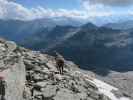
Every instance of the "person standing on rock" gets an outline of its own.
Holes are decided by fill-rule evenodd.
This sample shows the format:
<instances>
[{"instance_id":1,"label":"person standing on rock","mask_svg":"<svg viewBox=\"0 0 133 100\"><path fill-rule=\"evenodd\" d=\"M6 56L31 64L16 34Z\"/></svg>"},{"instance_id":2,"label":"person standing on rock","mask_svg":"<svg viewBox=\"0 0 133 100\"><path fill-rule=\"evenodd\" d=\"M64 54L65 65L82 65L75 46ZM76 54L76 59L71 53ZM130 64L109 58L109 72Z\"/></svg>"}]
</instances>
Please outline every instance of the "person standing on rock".
<instances>
[{"instance_id":1,"label":"person standing on rock","mask_svg":"<svg viewBox=\"0 0 133 100\"><path fill-rule=\"evenodd\" d=\"M56 59L55 57L56 62L56 66L58 71L59 71L60 74L63 74L64 66L64 59L59 53L55 52L56 54Z\"/></svg>"},{"instance_id":2,"label":"person standing on rock","mask_svg":"<svg viewBox=\"0 0 133 100\"><path fill-rule=\"evenodd\" d=\"M5 100L5 91L6 83L3 77L0 77L0 100Z\"/></svg>"}]
</instances>

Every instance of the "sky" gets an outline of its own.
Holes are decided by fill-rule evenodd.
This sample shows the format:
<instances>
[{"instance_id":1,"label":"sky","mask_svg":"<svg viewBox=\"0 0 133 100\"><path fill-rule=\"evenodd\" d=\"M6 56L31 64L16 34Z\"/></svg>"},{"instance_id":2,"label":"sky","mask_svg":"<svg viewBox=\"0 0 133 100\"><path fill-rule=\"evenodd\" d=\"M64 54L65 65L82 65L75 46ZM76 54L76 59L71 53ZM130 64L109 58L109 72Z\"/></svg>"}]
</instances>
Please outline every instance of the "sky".
<instances>
[{"instance_id":1,"label":"sky","mask_svg":"<svg viewBox=\"0 0 133 100\"><path fill-rule=\"evenodd\" d=\"M58 9L62 8L65 9L70 9L68 10L75 9L80 9L80 2L79 1L81 0L33 0L35 1L31 0L16 0L16 2L21 4L29 8L32 7L41 6L45 8Z\"/></svg>"},{"instance_id":2,"label":"sky","mask_svg":"<svg viewBox=\"0 0 133 100\"><path fill-rule=\"evenodd\" d=\"M122 20L129 20L133 18L133 0L0 0L0 19L11 19L26 20L30 20L44 18L57 18L55 17L62 18L71 18L73 19L83 21L81 20L88 21L89 21L101 23L110 22L114 22Z\"/></svg>"}]
</instances>

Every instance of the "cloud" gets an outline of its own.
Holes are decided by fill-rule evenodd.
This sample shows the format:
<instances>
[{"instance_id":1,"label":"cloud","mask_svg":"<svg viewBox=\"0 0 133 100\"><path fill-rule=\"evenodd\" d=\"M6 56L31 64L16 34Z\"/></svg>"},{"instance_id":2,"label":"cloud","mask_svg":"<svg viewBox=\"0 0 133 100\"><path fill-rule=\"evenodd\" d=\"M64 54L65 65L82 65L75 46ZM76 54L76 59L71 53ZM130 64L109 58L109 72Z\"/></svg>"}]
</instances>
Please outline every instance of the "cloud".
<instances>
[{"instance_id":1,"label":"cloud","mask_svg":"<svg viewBox=\"0 0 133 100\"><path fill-rule=\"evenodd\" d=\"M90 3L90 5L100 4L108 6L126 6L133 5L133 0L83 0L81 1Z\"/></svg>"},{"instance_id":2,"label":"cloud","mask_svg":"<svg viewBox=\"0 0 133 100\"><path fill-rule=\"evenodd\" d=\"M14 2L9 1L5 0L0 0L0 18L5 19L28 19L28 17L32 17L32 16L29 10L21 5Z\"/></svg>"},{"instance_id":3,"label":"cloud","mask_svg":"<svg viewBox=\"0 0 133 100\"><path fill-rule=\"evenodd\" d=\"M5 19L11 19L28 20L37 19L47 17L51 18L58 17L67 17L76 19L85 20L89 20L87 19L91 20L95 17L102 16L109 16L112 14L110 13L103 12L101 13L97 12L94 6L87 8L88 7L88 3L86 2L83 3L84 7L86 7L86 8L82 10L78 10L74 9L73 10L61 9L57 9L55 10L48 8L47 9L40 6L32 8L27 8L23 6L22 5L15 2L15 0L0 0L0 18ZM103 8L99 6L99 9Z\"/></svg>"},{"instance_id":4,"label":"cloud","mask_svg":"<svg viewBox=\"0 0 133 100\"><path fill-rule=\"evenodd\" d=\"M131 13L133 10L133 6L126 6L124 5L129 5L133 3L133 0L81 0L82 5L85 10L86 8L86 10L91 16L94 15L96 17L102 17L100 16L106 17L104 16L109 17L116 16L116 17L120 16L124 16L131 15Z\"/></svg>"},{"instance_id":5,"label":"cloud","mask_svg":"<svg viewBox=\"0 0 133 100\"><path fill-rule=\"evenodd\" d=\"M94 21L101 22L109 22L118 20L124 18L125 15L127 20L127 18L132 18L133 14L133 7L128 7L127 5L127 9L125 6L124 8L116 7L115 8L111 6L107 6L109 5L113 5L109 3L107 5L107 1L109 2L110 1L111 3L111 0L85 0L81 0L81 6L84 7L80 10L73 9L73 10L62 9L58 9L54 10L49 8L44 8L40 6L32 8L28 8L23 6L23 5L16 3L15 0L0 0L0 19L11 19L26 20L30 20L42 18L57 18L55 17L62 18L71 18L76 19L82 21L91 21L96 22ZM112 2L118 1L116 3L120 0L112 0ZM128 17L126 16L130 16L131 17ZM125 1L130 1L128 0L127 0ZM100 20L102 19L103 21ZM122 1L124 0L121 0Z\"/></svg>"},{"instance_id":6,"label":"cloud","mask_svg":"<svg viewBox=\"0 0 133 100\"><path fill-rule=\"evenodd\" d=\"M113 10L109 8L111 7L106 7L103 5L99 4L91 5L90 2L87 1L87 0L84 2L82 2L82 4L84 8L86 11L87 12L92 16L111 16L113 12L111 11ZM106 8L106 9L105 10L105 8Z\"/></svg>"},{"instance_id":7,"label":"cloud","mask_svg":"<svg viewBox=\"0 0 133 100\"><path fill-rule=\"evenodd\" d=\"M92 20L90 21L94 21L92 22L96 24L98 23L100 25L104 23L105 25L105 23L109 23L128 20L133 20L133 0L81 0L81 4L84 10L86 11L87 15L92 17Z\"/></svg>"},{"instance_id":8,"label":"cloud","mask_svg":"<svg viewBox=\"0 0 133 100\"><path fill-rule=\"evenodd\" d=\"M41 18L42 17L52 17L50 18L55 17L63 17L78 18L83 18L85 16L85 12L76 10L72 10L60 9L54 10L50 9L46 9L40 6L36 8L32 8L31 11L31 12L34 16L35 17Z\"/></svg>"},{"instance_id":9,"label":"cloud","mask_svg":"<svg viewBox=\"0 0 133 100\"><path fill-rule=\"evenodd\" d=\"M44 8L40 6L33 8L27 8L23 6L22 5L12 1L16 1L14 0L0 0L0 18L3 19L12 19L27 20L37 19L47 17L53 18L54 17L68 17L78 19L82 19L86 18L86 13L83 11L73 10L59 9L55 10L47 8L47 9Z\"/></svg>"}]
</instances>

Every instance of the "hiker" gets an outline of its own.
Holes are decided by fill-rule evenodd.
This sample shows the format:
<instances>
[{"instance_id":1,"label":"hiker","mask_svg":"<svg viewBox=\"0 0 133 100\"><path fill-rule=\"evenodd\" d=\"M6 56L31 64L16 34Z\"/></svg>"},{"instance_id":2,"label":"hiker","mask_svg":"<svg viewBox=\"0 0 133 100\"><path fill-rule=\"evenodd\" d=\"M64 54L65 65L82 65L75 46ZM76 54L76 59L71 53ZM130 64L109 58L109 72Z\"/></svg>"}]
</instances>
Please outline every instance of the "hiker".
<instances>
[{"instance_id":1,"label":"hiker","mask_svg":"<svg viewBox=\"0 0 133 100\"><path fill-rule=\"evenodd\" d=\"M56 59L56 65L57 69L61 75L62 73L63 75L64 65L64 59L60 54L56 52L56 56L55 61Z\"/></svg>"},{"instance_id":2,"label":"hiker","mask_svg":"<svg viewBox=\"0 0 133 100\"><path fill-rule=\"evenodd\" d=\"M5 100L5 91L6 83L3 77L0 77L0 100Z\"/></svg>"}]
</instances>

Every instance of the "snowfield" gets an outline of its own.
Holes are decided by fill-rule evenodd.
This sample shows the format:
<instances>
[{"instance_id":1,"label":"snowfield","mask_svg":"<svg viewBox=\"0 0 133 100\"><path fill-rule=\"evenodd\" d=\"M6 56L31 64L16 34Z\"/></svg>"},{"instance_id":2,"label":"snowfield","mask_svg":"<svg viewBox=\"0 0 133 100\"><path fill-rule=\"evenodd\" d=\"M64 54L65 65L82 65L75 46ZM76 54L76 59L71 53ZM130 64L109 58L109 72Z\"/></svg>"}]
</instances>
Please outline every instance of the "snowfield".
<instances>
[{"instance_id":1,"label":"snowfield","mask_svg":"<svg viewBox=\"0 0 133 100\"><path fill-rule=\"evenodd\" d=\"M97 79L92 79L94 80L89 80L90 82L94 84L98 87L99 91L100 92L107 96L108 97L112 100L130 100L130 99L126 97L122 97L118 98L112 93L112 90L118 91L118 89L104 82Z\"/></svg>"}]
</instances>

